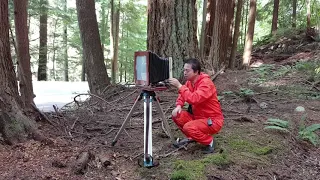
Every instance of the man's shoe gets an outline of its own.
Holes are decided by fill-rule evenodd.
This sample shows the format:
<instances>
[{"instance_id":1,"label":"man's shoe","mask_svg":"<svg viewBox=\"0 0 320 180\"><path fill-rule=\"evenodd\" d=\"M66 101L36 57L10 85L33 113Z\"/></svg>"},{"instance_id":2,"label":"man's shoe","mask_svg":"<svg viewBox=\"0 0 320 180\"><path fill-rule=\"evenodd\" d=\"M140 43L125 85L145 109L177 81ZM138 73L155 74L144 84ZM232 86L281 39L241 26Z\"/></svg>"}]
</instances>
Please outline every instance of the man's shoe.
<instances>
[{"instance_id":1,"label":"man's shoe","mask_svg":"<svg viewBox=\"0 0 320 180\"><path fill-rule=\"evenodd\" d=\"M214 146L207 145L203 150L202 152L205 154L209 154L214 152Z\"/></svg>"},{"instance_id":2,"label":"man's shoe","mask_svg":"<svg viewBox=\"0 0 320 180\"><path fill-rule=\"evenodd\" d=\"M180 140L179 141L179 137L177 140L173 145L174 147L179 148L193 142L195 142L195 140L187 138Z\"/></svg>"}]
</instances>

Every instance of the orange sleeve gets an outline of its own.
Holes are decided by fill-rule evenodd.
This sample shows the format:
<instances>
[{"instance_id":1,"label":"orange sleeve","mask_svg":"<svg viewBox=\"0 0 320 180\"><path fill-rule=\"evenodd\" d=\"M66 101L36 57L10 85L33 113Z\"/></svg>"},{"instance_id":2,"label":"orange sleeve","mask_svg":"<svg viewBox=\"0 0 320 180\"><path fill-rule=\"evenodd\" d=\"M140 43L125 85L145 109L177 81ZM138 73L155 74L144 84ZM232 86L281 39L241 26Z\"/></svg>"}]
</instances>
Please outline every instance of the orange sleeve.
<instances>
[{"instance_id":1,"label":"orange sleeve","mask_svg":"<svg viewBox=\"0 0 320 180\"><path fill-rule=\"evenodd\" d=\"M216 90L212 84L208 81L202 81L197 88L197 90L193 92L192 93L186 85L181 86L179 90L179 93L184 100L188 103L194 105L198 104L203 102L212 96L216 91Z\"/></svg>"},{"instance_id":2,"label":"orange sleeve","mask_svg":"<svg viewBox=\"0 0 320 180\"><path fill-rule=\"evenodd\" d=\"M179 93L178 97L176 101L176 106L180 105L182 108L183 106L185 102L185 101L181 94Z\"/></svg>"}]
</instances>

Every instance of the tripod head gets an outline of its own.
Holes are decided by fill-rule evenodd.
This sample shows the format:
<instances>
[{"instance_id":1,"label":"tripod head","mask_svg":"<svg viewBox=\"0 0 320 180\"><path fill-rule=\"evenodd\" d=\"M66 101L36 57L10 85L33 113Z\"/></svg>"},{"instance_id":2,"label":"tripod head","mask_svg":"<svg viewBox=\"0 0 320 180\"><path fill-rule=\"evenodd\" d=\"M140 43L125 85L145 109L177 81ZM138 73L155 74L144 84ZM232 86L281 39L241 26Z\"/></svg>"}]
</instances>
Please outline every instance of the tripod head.
<instances>
[{"instance_id":1,"label":"tripod head","mask_svg":"<svg viewBox=\"0 0 320 180\"><path fill-rule=\"evenodd\" d=\"M150 91L164 91L168 89L170 89L170 85L168 81L169 80L166 80L162 81L155 83L149 85L149 86L137 85L135 86L143 90Z\"/></svg>"}]
</instances>

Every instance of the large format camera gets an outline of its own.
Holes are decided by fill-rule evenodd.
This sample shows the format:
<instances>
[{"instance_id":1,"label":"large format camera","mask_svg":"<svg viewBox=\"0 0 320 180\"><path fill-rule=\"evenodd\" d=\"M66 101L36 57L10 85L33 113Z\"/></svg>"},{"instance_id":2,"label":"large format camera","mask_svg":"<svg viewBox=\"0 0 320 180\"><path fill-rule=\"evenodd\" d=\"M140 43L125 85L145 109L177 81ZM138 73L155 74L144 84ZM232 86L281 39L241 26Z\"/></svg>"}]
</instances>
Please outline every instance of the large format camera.
<instances>
[{"instance_id":1,"label":"large format camera","mask_svg":"<svg viewBox=\"0 0 320 180\"><path fill-rule=\"evenodd\" d=\"M136 86L145 87L157 87L165 85L167 83L165 83L168 78L172 77L172 62L171 58L162 58L160 57L156 54L152 52L148 51L139 51L134 53L134 74L135 84Z\"/></svg>"}]
</instances>

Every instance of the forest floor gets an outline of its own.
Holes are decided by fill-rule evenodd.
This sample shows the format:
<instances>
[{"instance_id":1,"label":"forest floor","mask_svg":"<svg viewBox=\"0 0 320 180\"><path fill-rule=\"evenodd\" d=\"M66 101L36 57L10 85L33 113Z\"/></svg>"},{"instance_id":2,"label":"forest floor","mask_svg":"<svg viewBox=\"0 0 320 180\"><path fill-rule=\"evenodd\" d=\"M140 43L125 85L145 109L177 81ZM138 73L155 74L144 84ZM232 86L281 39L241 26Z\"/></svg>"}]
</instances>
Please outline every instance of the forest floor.
<instances>
[{"instance_id":1,"label":"forest floor","mask_svg":"<svg viewBox=\"0 0 320 180\"><path fill-rule=\"evenodd\" d=\"M143 154L143 102L139 105L115 146L110 145L140 92L138 88L127 88L123 86L111 86L100 96L104 99L93 97L89 100L70 104L66 107L51 113L46 113L52 124L42 121L38 122L40 131L53 140L53 144L48 145L35 141L30 141L12 146L0 144L0 179L141 179L213 179L217 180L242 179L264 179L268 180L283 179L320 179L320 148L299 137L299 133L303 133L302 123L308 126L313 124L320 123L320 91L319 74L315 73L315 68L320 66L320 44L316 42L311 42L301 45L301 41L289 47L282 41L259 49L253 53L253 66L263 63L263 65L249 70L233 71L227 70L219 75L214 80L225 118L225 125L219 134L215 135L216 143L215 153L207 155L201 154L201 145L194 143L188 145L185 149L175 150L170 140L163 131L159 112L154 108L153 113L153 158L161 164L157 167L151 168L140 167L138 163ZM175 88L156 93L161 101L161 105L175 138L183 136L172 121L171 116L177 94ZM266 129L268 118L284 120L279 125L283 126L282 130ZM305 108L304 112L294 111L299 105Z\"/></svg>"}]
</instances>

